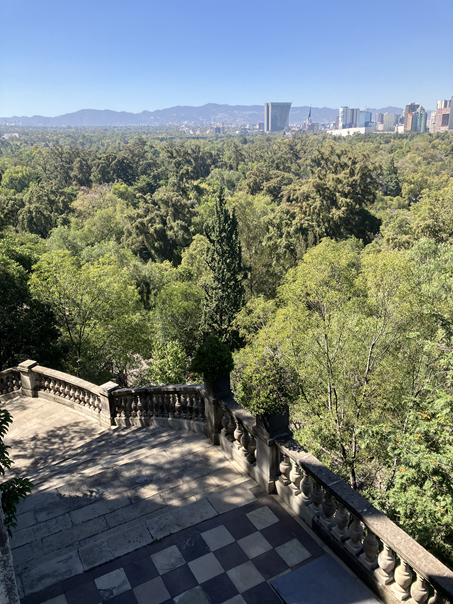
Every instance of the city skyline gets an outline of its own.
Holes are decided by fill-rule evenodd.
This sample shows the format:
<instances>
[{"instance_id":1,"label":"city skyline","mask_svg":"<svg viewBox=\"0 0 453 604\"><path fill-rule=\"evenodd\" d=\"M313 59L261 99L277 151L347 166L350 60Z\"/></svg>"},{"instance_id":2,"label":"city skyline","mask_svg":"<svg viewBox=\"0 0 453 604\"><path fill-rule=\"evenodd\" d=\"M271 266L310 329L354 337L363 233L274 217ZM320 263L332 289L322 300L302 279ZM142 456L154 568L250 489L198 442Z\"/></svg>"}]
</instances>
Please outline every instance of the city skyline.
<instances>
[{"instance_id":1,"label":"city skyline","mask_svg":"<svg viewBox=\"0 0 453 604\"><path fill-rule=\"evenodd\" d=\"M453 18L453 4L443 7L443 18L416 38L417 61L405 60L407 49L414 45L413 32L424 26L425 5L417 0L408 12L405 6L383 1L373 16L339 26L338 5L331 0L326 0L318 5L290 2L285 10L289 18L275 26L268 19L273 4L268 0L243 3L233 0L212 5L205 0L197 0L189 5L178 0L164 4L132 0L127 5L117 0L80 1L77 5L48 0L38 3L27 0L2 3L0 17L5 25L0 42L0 115L61 115L85 108L137 112L181 105L199 106L211 102L250 105L272 98L291 99L294 105L365 107L367 103L377 107L388 105L403 106L412 98L426 107L434 108L437 99L450 97L453 86L453 73L447 69L448 62L438 61L439 44L450 39L449 25ZM362 3L351 0L349 14L362 15ZM341 63L338 54L339 46L348 63ZM303 35L295 34L308 20L311 25L303 28Z\"/></svg>"}]
</instances>

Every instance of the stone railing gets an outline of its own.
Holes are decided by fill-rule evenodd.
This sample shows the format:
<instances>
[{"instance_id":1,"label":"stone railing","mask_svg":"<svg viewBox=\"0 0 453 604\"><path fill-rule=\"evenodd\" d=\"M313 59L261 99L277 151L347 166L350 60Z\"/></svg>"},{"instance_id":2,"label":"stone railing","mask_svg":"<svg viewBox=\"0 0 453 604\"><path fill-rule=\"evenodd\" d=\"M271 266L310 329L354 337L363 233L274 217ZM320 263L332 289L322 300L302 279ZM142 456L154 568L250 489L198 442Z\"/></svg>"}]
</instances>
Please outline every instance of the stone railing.
<instances>
[{"instance_id":1,"label":"stone railing","mask_svg":"<svg viewBox=\"0 0 453 604\"><path fill-rule=\"evenodd\" d=\"M82 414L91 418L104 427L108 427L112 425L110 394L114 389L118 388L117 384L109 382L101 386L96 385L68 374L41 366L35 361L28 360L22 363L16 368L8 369L0 373L0 397L4 400L20 394L30 397L37 397L54 401L69 407Z\"/></svg>"},{"instance_id":2,"label":"stone railing","mask_svg":"<svg viewBox=\"0 0 453 604\"><path fill-rule=\"evenodd\" d=\"M0 396L4 399L21 393L27 396L37 396L69 406L105 426L164 426L204 433L215 445L219 445L237 464L269 493L277 493L386 604L394 604L406 600L414 604L432 604L453 603L453 573L407 534L293 439L286 416L277 416L276 424L268 418L256 418L235 401L226 378L215 384L165 386L141 388L120 388L113 382L98 386L60 372L45 368L32 361L26 361L17 367L0 373Z\"/></svg>"},{"instance_id":3,"label":"stone railing","mask_svg":"<svg viewBox=\"0 0 453 604\"><path fill-rule=\"evenodd\" d=\"M171 386L163 386L136 388L132 389L125 388L116 390L111 393L112 405L112 420L115 425L122 427L142 425L147 426L163 426L168 425L174 428L202 432L206 420L205 413L205 406L204 391L201 385L175 385Z\"/></svg>"},{"instance_id":4,"label":"stone railing","mask_svg":"<svg viewBox=\"0 0 453 604\"><path fill-rule=\"evenodd\" d=\"M440 604L453 601L453 573L438 560L317 459L306 451L293 439L278 439L276 443L281 455L280 474L276 483L276 491L318 534L385 602L391 603L407 600L411 603L422 604L429 600L429 604Z\"/></svg>"},{"instance_id":5,"label":"stone railing","mask_svg":"<svg viewBox=\"0 0 453 604\"><path fill-rule=\"evenodd\" d=\"M21 377L20 372L18 368L11 368L0 372L0 395L5 399L10 398L16 396L21 389Z\"/></svg>"}]
</instances>

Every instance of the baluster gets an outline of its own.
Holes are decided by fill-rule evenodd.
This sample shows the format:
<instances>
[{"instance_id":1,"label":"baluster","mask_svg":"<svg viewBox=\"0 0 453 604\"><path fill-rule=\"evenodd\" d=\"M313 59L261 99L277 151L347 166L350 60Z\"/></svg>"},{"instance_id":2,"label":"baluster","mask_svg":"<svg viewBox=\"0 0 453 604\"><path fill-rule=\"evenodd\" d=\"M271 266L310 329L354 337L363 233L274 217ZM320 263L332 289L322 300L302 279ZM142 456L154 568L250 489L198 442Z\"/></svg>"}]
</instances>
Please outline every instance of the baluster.
<instances>
[{"instance_id":1,"label":"baluster","mask_svg":"<svg viewBox=\"0 0 453 604\"><path fill-rule=\"evenodd\" d=\"M193 409L193 415L194 413L193 420L195 421L199 421L200 411L201 402L199 393L196 393L195 395Z\"/></svg>"},{"instance_id":2,"label":"baluster","mask_svg":"<svg viewBox=\"0 0 453 604\"><path fill-rule=\"evenodd\" d=\"M228 439L232 444L234 441L234 432L236 427L235 424L234 418L232 414L228 414L230 415L229 419L228 428Z\"/></svg>"},{"instance_id":3,"label":"baluster","mask_svg":"<svg viewBox=\"0 0 453 604\"><path fill-rule=\"evenodd\" d=\"M53 394L55 394L55 380L52 378L50 381L50 392Z\"/></svg>"},{"instance_id":4,"label":"baluster","mask_svg":"<svg viewBox=\"0 0 453 604\"><path fill-rule=\"evenodd\" d=\"M170 393L169 397L170 401L170 415L169 413L170 418L175 418L176 414L175 408L176 402L176 396L174 393Z\"/></svg>"},{"instance_id":5,"label":"baluster","mask_svg":"<svg viewBox=\"0 0 453 604\"><path fill-rule=\"evenodd\" d=\"M151 393L151 397L153 412L153 416L155 417L159 417L159 399L157 394L153 393Z\"/></svg>"},{"instance_id":6,"label":"baluster","mask_svg":"<svg viewBox=\"0 0 453 604\"><path fill-rule=\"evenodd\" d=\"M44 391L46 392L50 392L50 388L49 390L50 383L47 377L46 376L44 383Z\"/></svg>"},{"instance_id":7,"label":"baluster","mask_svg":"<svg viewBox=\"0 0 453 604\"><path fill-rule=\"evenodd\" d=\"M96 397L95 399L96 407L97 412L100 413L102 409L102 405L100 397Z\"/></svg>"},{"instance_id":8,"label":"baluster","mask_svg":"<svg viewBox=\"0 0 453 604\"><path fill-rule=\"evenodd\" d=\"M125 397L121 397L121 419L124 420L127 416L127 398Z\"/></svg>"},{"instance_id":9,"label":"baluster","mask_svg":"<svg viewBox=\"0 0 453 604\"><path fill-rule=\"evenodd\" d=\"M375 574L378 579L382 584L387 585L393 582L394 576L393 570L395 566L395 558L392 550L387 544L383 543L383 549L380 553L378 557L378 567L375 572Z\"/></svg>"},{"instance_id":10,"label":"baluster","mask_svg":"<svg viewBox=\"0 0 453 604\"><path fill-rule=\"evenodd\" d=\"M429 600L428 604L445 604L445 599L435 590L434 589L434 594L430 600Z\"/></svg>"},{"instance_id":11,"label":"baluster","mask_svg":"<svg viewBox=\"0 0 453 604\"><path fill-rule=\"evenodd\" d=\"M205 403L204 396L203 398L200 394L199 403L199 421L204 422L206 421L205 412Z\"/></svg>"},{"instance_id":12,"label":"baluster","mask_svg":"<svg viewBox=\"0 0 453 604\"><path fill-rule=\"evenodd\" d=\"M153 416L153 399L149 391L146 391L143 396L144 400L144 418L147 419L151 419Z\"/></svg>"},{"instance_id":13,"label":"baluster","mask_svg":"<svg viewBox=\"0 0 453 604\"><path fill-rule=\"evenodd\" d=\"M335 524L334 515L336 511L336 506L331 493L326 490L324 502L322 503L323 515L321 518L321 522L326 528L331 529Z\"/></svg>"},{"instance_id":14,"label":"baluster","mask_svg":"<svg viewBox=\"0 0 453 604\"><path fill-rule=\"evenodd\" d=\"M65 383L65 387L64 390L65 394L65 398L69 400L70 398L70 388L69 383Z\"/></svg>"},{"instance_id":15,"label":"baluster","mask_svg":"<svg viewBox=\"0 0 453 604\"><path fill-rule=\"evenodd\" d=\"M193 398L194 400L193 394L189 393L187 396L187 408L186 412L187 416L187 419L192 420L193 418Z\"/></svg>"},{"instance_id":16,"label":"baluster","mask_svg":"<svg viewBox=\"0 0 453 604\"><path fill-rule=\"evenodd\" d=\"M243 426L243 433L240 441L242 454L243 452L244 456L248 456L248 449L250 441L250 437L248 432Z\"/></svg>"},{"instance_id":17,"label":"baluster","mask_svg":"<svg viewBox=\"0 0 453 604\"><path fill-rule=\"evenodd\" d=\"M369 570L374 570L378 564L377 559L377 555L379 551L379 546L378 542L374 533L367 529L367 534L362 544L363 548L363 553L359 557L361 563L365 565Z\"/></svg>"},{"instance_id":18,"label":"baluster","mask_svg":"<svg viewBox=\"0 0 453 604\"><path fill-rule=\"evenodd\" d=\"M126 416L129 420L132 416L132 410L134 402L134 398L135 398L133 395L131 396L126 397Z\"/></svg>"},{"instance_id":19,"label":"baluster","mask_svg":"<svg viewBox=\"0 0 453 604\"><path fill-rule=\"evenodd\" d=\"M115 419L119 419L118 420L122 417L122 399L118 397L115 397L115 413L116 411Z\"/></svg>"},{"instance_id":20,"label":"baluster","mask_svg":"<svg viewBox=\"0 0 453 604\"><path fill-rule=\"evenodd\" d=\"M311 479L308 473L303 469L303 479L301 483L301 493L302 505L307 506L312 503L311 495L313 490L313 484Z\"/></svg>"},{"instance_id":21,"label":"baluster","mask_svg":"<svg viewBox=\"0 0 453 604\"><path fill-rule=\"evenodd\" d=\"M340 540L345 539L348 535L349 515L344 505L339 502L337 510L335 514L335 526L332 530L333 535Z\"/></svg>"},{"instance_id":22,"label":"baluster","mask_svg":"<svg viewBox=\"0 0 453 604\"><path fill-rule=\"evenodd\" d=\"M164 403L165 411L165 417L168 418L170 417L171 407L170 408L171 403L170 398L168 393L163 393L162 395Z\"/></svg>"},{"instance_id":23,"label":"baluster","mask_svg":"<svg viewBox=\"0 0 453 604\"><path fill-rule=\"evenodd\" d=\"M70 400L72 401L76 400L74 398L75 390L75 389L71 384L70 389Z\"/></svg>"},{"instance_id":24,"label":"baluster","mask_svg":"<svg viewBox=\"0 0 453 604\"><path fill-rule=\"evenodd\" d=\"M133 394L130 398L130 417L132 418L136 418L137 416L137 398L135 394Z\"/></svg>"},{"instance_id":25,"label":"baluster","mask_svg":"<svg viewBox=\"0 0 453 604\"><path fill-rule=\"evenodd\" d=\"M82 394L81 390L78 388L76 388L75 391L74 396L76 404L79 405L81 404L82 400L81 401Z\"/></svg>"},{"instance_id":26,"label":"baluster","mask_svg":"<svg viewBox=\"0 0 453 604\"><path fill-rule=\"evenodd\" d=\"M187 405L188 397L185 393L181 393L179 396L181 405L180 412L182 419L187 419Z\"/></svg>"},{"instance_id":27,"label":"baluster","mask_svg":"<svg viewBox=\"0 0 453 604\"><path fill-rule=\"evenodd\" d=\"M402 601L408 599L410 595L409 589L412 579L412 572L409 566L405 561L401 559L400 561L400 565L396 567L394 574L395 583L392 585L391 589L394 594L398 600Z\"/></svg>"},{"instance_id":28,"label":"baluster","mask_svg":"<svg viewBox=\"0 0 453 604\"><path fill-rule=\"evenodd\" d=\"M294 497L295 496L299 495L301 491L300 489L300 485L302 478L299 468L296 461L291 460L292 467L289 474L290 486L293 492Z\"/></svg>"},{"instance_id":29,"label":"baluster","mask_svg":"<svg viewBox=\"0 0 453 604\"><path fill-rule=\"evenodd\" d=\"M241 446L241 440L243 432L241 425L239 420L236 419L235 424L236 422L236 427L233 434L234 434L235 443L234 443L239 449Z\"/></svg>"},{"instance_id":30,"label":"baluster","mask_svg":"<svg viewBox=\"0 0 453 604\"><path fill-rule=\"evenodd\" d=\"M142 398L141 393L137 393L136 398L136 417L141 420L144 418L144 413L145 413L143 400L141 399L144 399L144 394Z\"/></svg>"},{"instance_id":31,"label":"baluster","mask_svg":"<svg viewBox=\"0 0 453 604\"><path fill-rule=\"evenodd\" d=\"M229 419L229 415L227 411L225 410L224 410L221 422L223 427L222 432L222 434L226 437L228 437L229 432L228 431Z\"/></svg>"},{"instance_id":32,"label":"baluster","mask_svg":"<svg viewBox=\"0 0 453 604\"><path fill-rule=\"evenodd\" d=\"M280 463L279 467L281 474L279 478L284 485L289 485L290 483L289 475L291 471L291 465L290 458L285 454L283 454L283 457Z\"/></svg>"},{"instance_id":33,"label":"baluster","mask_svg":"<svg viewBox=\"0 0 453 604\"><path fill-rule=\"evenodd\" d=\"M352 518L348 533L349 534L349 538L345 545L347 549L354 554L358 554L362 549L363 528L361 522L356 516L351 514Z\"/></svg>"},{"instance_id":34,"label":"baluster","mask_svg":"<svg viewBox=\"0 0 453 604\"><path fill-rule=\"evenodd\" d=\"M250 434L250 438L249 442L248 449L247 461L252 464L252 465L256 463L256 442L255 438L253 434Z\"/></svg>"},{"instance_id":35,"label":"baluster","mask_svg":"<svg viewBox=\"0 0 453 604\"><path fill-rule=\"evenodd\" d=\"M167 417L166 412L165 396L163 392L158 395L159 397L160 417Z\"/></svg>"},{"instance_id":36,"label":"baluster","mask_svg":"<svg viewBox=\"0 0 453 604\"><path fill-rule=\"evenodd\" d=\"M412 584L410 592L413 600L416 604L422 604L426 602L429 596L429 592L424 578L417 574L416 581Z\"/></svg>"},{"instance_id":37,"label":"baluster","mask_svg":"<svg viewBox=\"0 0 453 604\"><path fill-rule=\"evenodd\" d=\"M322 513L322 505L324 498L324 494L322 490L321 485L315 480L313 490L311 495L312 501L311 508L315 514Z\"/></svg>"}]
</instances>

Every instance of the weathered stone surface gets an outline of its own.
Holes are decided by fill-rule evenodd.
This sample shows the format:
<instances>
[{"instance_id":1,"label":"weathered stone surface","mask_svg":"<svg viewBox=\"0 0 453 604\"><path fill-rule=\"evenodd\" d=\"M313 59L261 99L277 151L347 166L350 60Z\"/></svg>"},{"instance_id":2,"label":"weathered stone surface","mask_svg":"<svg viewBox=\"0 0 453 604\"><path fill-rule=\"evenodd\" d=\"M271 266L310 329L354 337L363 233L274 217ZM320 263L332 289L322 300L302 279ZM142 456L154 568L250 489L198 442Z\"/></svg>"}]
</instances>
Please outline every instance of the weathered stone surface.
<instances>
[{"instance_id":1,"label":"weathered stone surface","mask_svg":"<svg viewBox=\"0 0 453 604\"><path fill-rule=\"evenodd\" d=\"M153 512L158 509L165 506L165 502L159 494L122 508L110 513L104 517L110 528L120 525L136 518L139 518L146 514Z\"/></svg>"},{"instance_id":2,"label":"weathered stone surface","mask_svg":"<svg viewBox=\"0 0 453 604\"><path fill-rule=\"evenodd\" d=\"M66 546L74 546L74 549L77 549L77 544L87 537L101 533L109 527L104 517L100 517L62 531L54 535L42 539L43 548L45 552L50 552Z\"/></svg>"},{"instance_id":3,"label":"weathered stone surface","mask_svg":"<svg viewBox=\"0 0 453 604\"><path fill-rule=\"evenodd\" d=\"M117 498L100 500L100 501L94 503L73 511L70 514L71 519L74 524L80 524L107 514L130 504L131 503L130 498L126 495Z\"/></svg>"},{"instance_id":4,"label":"weathered stone surface","mask_svg":"<svg viewBox=\"0 0 453 604\"><path fill-rule=\"evenodd\" d=\"M59 582L83 572L84 569L77 550L70 553L40 565L31 570L22 577L25 590L27 594L36 592L44 589L55 583Z\"/></svg>"},{"instance_id":5,"label":"weathered stone surface","mask_svg":"<svg viewBox=\"0 0 453 604\"><path fill-rule=\"evenodd\" d=\"M100 577L95 579L95 583L101 597L102 601L104 601L114 597L132 588L123 569L117 569Z\"/></svg>"},{"instance_id":6,"label":"weathered stone surface","mask_svg":"<svg viewBox=\"0 0 453 604\"><path fill-rule=\"evenodd\" d=\"M256 499L255 496L251 493L249 489L257 485L253 480L247 480L247 481L211 494L207 496L207 500L215 509L218 514L221 514L227 512L236 507L244 505Z\"/></svg>"},{"instance_id":7,"label":"weathered stone surface","mask_svg":"<svg viewBox=\"0 0 453 604\"><path fill-rule=\"evenodd\" d=\"M204 435L165 428L135 428L103 430L64 405L38 398L22 399L5 402L15 416L14 429L9 434L17 469L22 474L28 475L37 485L32 494L19 507L20 526L15 532L14 563L25 595L61 579L97 566L148 544L153 540L189 527L216 516L218 512L204 497L205 492L213 495L220 485L229 485L238 480L245 481L245 499L232 503L230 491L216 493L217 501L223 500L229 507L250 500L248 481L237 472L219 447L214 447ZM58 577L57 568L63 571Z\"/></svg>"},{"instance_id":8,"label":"weathered stone surface","mask_svg":"<svg viewBox=\"0 0 453 604\"><path fill-rule=\"evenodd\" d=\"M65 514L57 517L49 521L37 524L32 527L25 528L21 530L16 530L11 541L12 547L16 548L28 543L39 540L53 534L58 533L66 529L71 528L72 524L69 514Z\"/></svg>"}]
</instances>

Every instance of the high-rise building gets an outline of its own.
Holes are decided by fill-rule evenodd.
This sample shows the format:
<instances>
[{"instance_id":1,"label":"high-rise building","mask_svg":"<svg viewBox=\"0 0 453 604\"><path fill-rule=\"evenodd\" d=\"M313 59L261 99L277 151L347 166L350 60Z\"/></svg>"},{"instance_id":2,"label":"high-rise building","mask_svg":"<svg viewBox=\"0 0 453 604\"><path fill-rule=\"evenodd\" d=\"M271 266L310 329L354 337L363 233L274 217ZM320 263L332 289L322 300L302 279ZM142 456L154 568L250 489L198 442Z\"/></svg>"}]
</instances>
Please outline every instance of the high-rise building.
<instances>
[{"instance_id":1,"label":"high-rise building","mask_svg":"<svg viewBox=\"0 0 453 604\"><path fill-rule=\"evenodd\" d=\"M377 124L383 124L384 122L384 114L380 113L376 113L375 120Z\"/></svg>"},{"instance_id":2,"label":"high-rise building","mask_svg":"<svg viewBox=\"0 0 453 604\"><path fill-rule=\"evenodd\" d=\"M394 132L395 128L395 126L400 116L395 114L385 113L383 116L383 130L385 131L389 131Z\"/></svg>"},{"instance_id":3,"label":"high-rise building","mask_svg":"<svg viewBox=\"0 0 453 604\"><path fill-rule=\"evenodd\" d=\"M415 103L411 103L411 104L406 105L404 112L403 111L404 125L406 130L409 131L410 129L408 126L408 120L409 114L414 112L417 111L420 106L420 105Z\"/></svg>"},{"instance_id":4,"label":"high-rise building","mask_svg":"<svg viewBox=\"0 0 453 604\"><path fill-rule=\"evenodd\" d=\"M427 114L423 107L419 106L417 110L409 113L407 117L406 127L406 131L417 132L426 132L427 118Z\"/></svg>"},{"instance_id":5,"label":"high-rise building","mask_svg":"<svg viewBox=\"0 0 453 604\"><path fill-rule=\"evenodd\" d=\"M372 120L372 116L371 112L367 111L360 111L359 120L359 127L366 127Z\"/></svg>"},{"instance_id":6,"label":"high-rise building","mask_svg":"<svg viewBox=\"0 0 453 604\"><path fill-rule=\"evenodd\" d=\"M270 103L265 103L264 108L264 126L265 132L276 132L284 130L289 124L289 114L292 103L276 102L272 102Z\"/></svg>"},{"instance_id":7,"label":"high-rise building","mask_svg":"<svg viewBox=\"0 0 453 604\"><path fill-rule=\"evenodd\" d=\"M360 109L356 108L350 110L350 126L353 127L359 127L360 115Z\"/></svg>"},{"instance_id":8,"label":"high-rise building","mask_svg":"<svg viewBox=\"0 0 453 604\"><path fill-rule=\"evenodd\" d=\"M340 107L339 116L339 129L347 128L350 127L351 121L351 110L349 107L343 106L344 107Z\"/></svg>"},{"instance_id":9,"label":"high-rise building","mask_svg":"<svg viewBox=\"0 0 453 604\"><path fill-rule=\"evenodd\" d=\"M434 132L447 132L449 129L449 124L451 113L451 100L441 100L437 102L437 108L435 112L434 123Z\"/></svg>"}]
</instances>

